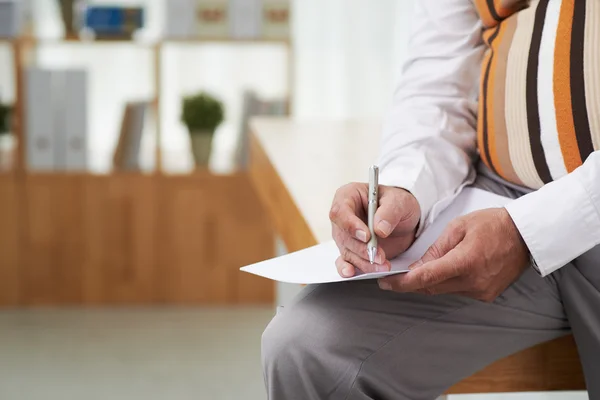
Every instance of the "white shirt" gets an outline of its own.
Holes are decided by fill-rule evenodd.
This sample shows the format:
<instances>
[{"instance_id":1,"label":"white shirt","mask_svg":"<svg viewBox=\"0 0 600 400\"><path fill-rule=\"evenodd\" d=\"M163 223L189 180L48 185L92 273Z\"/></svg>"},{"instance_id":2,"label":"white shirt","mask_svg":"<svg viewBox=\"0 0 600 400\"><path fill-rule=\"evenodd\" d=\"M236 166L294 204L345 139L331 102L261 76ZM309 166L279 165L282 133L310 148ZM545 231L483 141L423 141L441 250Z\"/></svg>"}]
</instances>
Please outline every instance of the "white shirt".
<instances>
[{"instance_id":1,"label":"white shirt","mask_svg":"<svg viewBox=\"0 0 600 400\"><path fill-rule=\"evenodd\" d=\"M403 68L401 81L396 91L392 108L384 125L380 163L381 171L380 184L406 188L417 198L422 212L419 232L433 221L461 190L475 180L474 162L477 158L476 132L477 120L477 99L482 58L486 48L481 39L482 25L472 0L418 0L409 45L409 58ZM600 150L590 155L583 165L568 175L546 185L541 189L511 202L506 208L527 245L543 276L550 274L600 243Z\"/></svg>"}]
</instances>

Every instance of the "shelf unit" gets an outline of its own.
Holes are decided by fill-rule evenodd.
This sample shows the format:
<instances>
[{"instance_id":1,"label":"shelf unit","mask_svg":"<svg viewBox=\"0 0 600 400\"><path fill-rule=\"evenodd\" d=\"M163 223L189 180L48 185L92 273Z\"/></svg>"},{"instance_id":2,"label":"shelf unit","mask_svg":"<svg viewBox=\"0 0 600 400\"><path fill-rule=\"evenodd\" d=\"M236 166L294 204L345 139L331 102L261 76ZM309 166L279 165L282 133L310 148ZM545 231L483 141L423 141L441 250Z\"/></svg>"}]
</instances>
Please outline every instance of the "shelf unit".
<instances>
[{"instance_id":1,"label":"shelf unit","mask_svg":"<svg viewBox=\"0 0 600 400\"><path fill-rule=\"evenodd\" d=\"M280 45L285 47L287 51L287 83L288 101L290 113L293 109L294 87L294 57L293 44L290 39L241 39L219 38L170 38L148 41L133 40L116 38L112 39L89 40L76 37L54 38L39 38L28 36L11 39L0 39L0 44L4 43L12 46L14 58L14 74L16 81L15 110L15 134L17 145L14 169L17 174L26 173L26 157L23 144L26 130L25 124L24 79L24 68L34 63L34 56L36 47L48 44L61 44L95 46L126 45L137 46L151 49L154 53L154 74L155 96L153 100L156 119L156 162L155 173L162 173L161 122L161 88L163 77L162 58L162 51L165 45L172 44L181 44L198 46L210 44L229 45Z\"/></svg>"},{"instance_id":2,"label":"shelf unit","mask_svg":"<svg viewBox=\"0 0 600 400\"><path fill-rule=\"evenodd\" d=\"M273 282L238 272L239 267L275 256L275 231L246 173L240 172L225 176L216 176L205 170L182 175L163 174L161 140L161 90L163 75L163 47L170 44L201 45L208 44L235 45L274 44L285 46L288 53L288 92L290 106L293 95L293 48L290 40L171 39L142 42L127 40L83 40L73 37L58 39L42 39L25 36L12 40L0 40L0 44L12 47L15 84L15 105L14 131L17 146L12 171L0 174L0 302L1 307L157 304L190 305L217 304L225 305L254 304L274 304L275 288ZM95 46L126 45L147 47L153 51L155 96L154 105L156 120L156 167L153 174L114 172L103 175L58 172L40 173L28 172L25 148L26 122L24 69L36 62L36 48L48 44L59 44Z\"/></svg>"}]
</instances>

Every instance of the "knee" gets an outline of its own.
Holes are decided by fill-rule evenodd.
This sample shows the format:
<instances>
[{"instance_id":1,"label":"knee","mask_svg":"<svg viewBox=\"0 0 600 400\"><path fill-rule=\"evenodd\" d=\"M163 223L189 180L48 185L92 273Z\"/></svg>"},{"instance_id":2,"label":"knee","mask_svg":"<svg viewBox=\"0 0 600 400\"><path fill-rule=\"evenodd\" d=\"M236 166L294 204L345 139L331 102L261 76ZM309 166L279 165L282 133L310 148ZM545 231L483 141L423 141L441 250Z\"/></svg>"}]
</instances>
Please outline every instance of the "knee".
<instances>
[{"instance_id":1,"label":"knee","mask_svg":"<svg viewBox=\"0 0 600 400\"><path fill-rule=\"evenodd\" d=\"M306 345L303 330L298 327L293 317L286 314L279 314L272 320L263 333L261 343L261 349L262 361L265 375L267 379L275 377L275 375L285 375L287 370L292 370L301 365L300 357L302 357L303 349Z\"/></svg>"},{"instance_id":2,"label":"knee","mask_svg":"<svg viewBox=\"0 0 600 400\"><path fill-rule=\"evenodd\" d=\"M340 340L331 324L331 318L327 319L323 313L323 307L310 301L306 301L285 309L274 318L267 327L262 336L261 350L263 367L265 378L269 387L277 386L283 384L301 391L309 385L319 377L328 376L335 372L340 366L333 359L334 347L340 346Z\"/></svg>"}]
</instances>

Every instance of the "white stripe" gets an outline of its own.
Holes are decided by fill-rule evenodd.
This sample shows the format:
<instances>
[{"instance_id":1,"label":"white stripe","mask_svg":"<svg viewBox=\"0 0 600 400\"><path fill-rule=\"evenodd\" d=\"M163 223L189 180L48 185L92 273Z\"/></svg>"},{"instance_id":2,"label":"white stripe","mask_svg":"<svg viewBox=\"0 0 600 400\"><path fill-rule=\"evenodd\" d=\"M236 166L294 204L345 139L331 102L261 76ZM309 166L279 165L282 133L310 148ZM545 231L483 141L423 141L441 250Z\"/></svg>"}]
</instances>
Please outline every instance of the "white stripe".
<instances>
[{"instance_id":1,"label":"white stripe","mask_svg":"<svg viewBox=\"0 0 600 400\"><path fill-rule=\"evenodd\" d=\"M555 180L567 174L567 172L561 150L557 128L556 111L554 100L554 82L553 78L554 72L554 55L561 5L561 0L550 0L548 6L542 34L539 56L539 60L537 88L539 113L541 132L541 142L544 149L546 161L548 165L552 178Z\"/></svg>"}]
</instances>

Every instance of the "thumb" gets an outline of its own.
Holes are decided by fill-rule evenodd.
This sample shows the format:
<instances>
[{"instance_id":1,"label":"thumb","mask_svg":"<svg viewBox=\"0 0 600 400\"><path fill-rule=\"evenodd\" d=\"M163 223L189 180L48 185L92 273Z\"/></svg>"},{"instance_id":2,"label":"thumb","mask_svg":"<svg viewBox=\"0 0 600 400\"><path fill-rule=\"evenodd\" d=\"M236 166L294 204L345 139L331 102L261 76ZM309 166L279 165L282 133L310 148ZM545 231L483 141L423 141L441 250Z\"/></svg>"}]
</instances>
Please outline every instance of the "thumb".
<instances>
[{"instance_id":1,"label":"thumb","mask_svg":"<svg viewBox=\"0 0 600 400\"><path fill-rule=\"evenodd\" d=\"M380 191L379 206L375 215L374 226L376 235L382 238L389 237L396 229L408 233L414 230L420 217L420 209L417 201L411 193L401 188L385 186L381 186L379 190Z\"/></svg>"},{"instance_id":2,"label":"thumb","mask_svg":"<svg viewBox=\"0 0 600 400\"><path fill-rule=\"evenodd\" d=\"M438 238L428 249L422 257L411 265L409 267L411 270L419 267L427 263L441 258L447 254L459 244L464 238L466 234L466 230L460 220L456 220L451 222L441 235Z\"/></svg>"}]
</instances>

